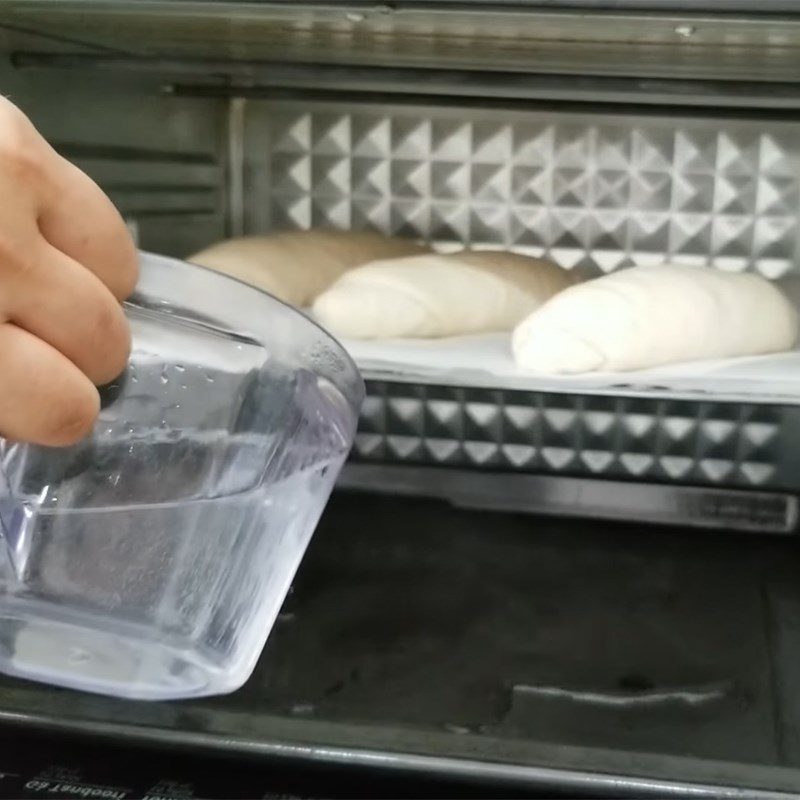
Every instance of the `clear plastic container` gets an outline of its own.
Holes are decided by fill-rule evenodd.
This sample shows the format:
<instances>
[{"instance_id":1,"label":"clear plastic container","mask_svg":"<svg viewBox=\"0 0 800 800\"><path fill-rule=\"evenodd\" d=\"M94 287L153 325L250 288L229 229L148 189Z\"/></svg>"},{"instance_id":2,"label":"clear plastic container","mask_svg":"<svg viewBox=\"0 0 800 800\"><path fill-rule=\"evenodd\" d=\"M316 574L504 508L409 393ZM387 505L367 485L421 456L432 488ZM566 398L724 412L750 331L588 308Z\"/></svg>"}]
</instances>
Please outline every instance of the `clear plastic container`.
<instances>
[{"instance_id":1,"label":"clear plastic container","mask_svg":"<svg viewBox=\"0 0 800 800\"><path fill-rule=\"evenodd\" d=\"M140 290L127 306L135 346L127 373L105 392L105 404L92 436L75 447L54 449L3 442L0 446L0 517L4 547L0 557L0 670L10 674L95 692L140 699L167 699L227 693L243 685L254 667L354 437L363 384L355 366L338 344L306 317L265 294L226 277L170 259L143 254Z\"/></svg>"}]
</instances>

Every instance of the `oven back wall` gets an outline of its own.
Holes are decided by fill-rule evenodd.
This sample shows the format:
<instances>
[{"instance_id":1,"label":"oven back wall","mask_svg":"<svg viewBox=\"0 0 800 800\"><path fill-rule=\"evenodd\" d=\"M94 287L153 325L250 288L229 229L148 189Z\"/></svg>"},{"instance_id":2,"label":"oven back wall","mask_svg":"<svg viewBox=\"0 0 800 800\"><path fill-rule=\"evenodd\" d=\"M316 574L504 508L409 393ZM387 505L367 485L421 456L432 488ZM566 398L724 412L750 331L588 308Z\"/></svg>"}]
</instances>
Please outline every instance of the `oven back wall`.
<instances>
[{"instance_id":1,"label":"oven back wall","mask_svg":"<svg viewBox=\"0 0 800 800\"><path fill-rule=\"evenodd\" d=\"M348 229L375 229L455 248L468 245L510 249L550 257L566 268L580 266L601 274L626 265L672 262L711 266L730 271L755 270L772 279L788 272L798 261L800 193L800 124L773 120L677 117L663 113L559 112L533 107L526 111L261 100L248 102L245 117L244 229L253 232L275 228L334 227Z\"/></svg>"},{"instance_id":2,"label":"oven back wall","mask_svg":"<svg viewBox=\"0 0 800 800\"><path fill-rule=\"evenodd\" d=\"M220 100L179 98L164 95L158 79L102 73L43 70L15 70L5 65L0 67L1 90L29 115L43 134L59 151L93 177L111 197L137 233L143 248L176 256L185 256L210 241L225 237L225 150L226 103Z\"/></svg>"}]
</instances>

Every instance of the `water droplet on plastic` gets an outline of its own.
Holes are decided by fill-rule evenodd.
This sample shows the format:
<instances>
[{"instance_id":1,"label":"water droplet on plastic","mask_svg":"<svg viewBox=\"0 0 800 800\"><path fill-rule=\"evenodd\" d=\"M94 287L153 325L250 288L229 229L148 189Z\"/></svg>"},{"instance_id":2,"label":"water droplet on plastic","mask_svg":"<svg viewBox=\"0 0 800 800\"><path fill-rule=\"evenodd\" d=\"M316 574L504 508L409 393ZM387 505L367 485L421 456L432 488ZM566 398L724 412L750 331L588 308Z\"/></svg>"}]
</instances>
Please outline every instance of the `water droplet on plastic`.
<instances>
[{"instance_id":1,"label":"water droplet on plastic","mask_svg":"<svg viewBox=\"0 0 800 800\"><path fill-rule=\"evenodd\" d=\"M161 382L162 384L166 384L170 381L169 380L168 376L164 373L162 373L160 377Z\"/></svg>"},{"instance_id":2,"label":"water droplet on plastic","mask_svg":"<svg viewBox=\"0 0 800 800\"><path fill-rule=\"evenodd\" d=\"M180 364L175 364L175 369L180 372L185 372L186 368L184 365Z\"/></svg>"},{"instance_id":3,"label":"water droplet on plastic","mask_svg":"<svg viewBox=\"0 0 800 800\"><path fill-rule=\"evenodd\" d=\"M215 379L210 373L205 373L204 376L207 382L212 383L216 380Z\"/></svg>"}]
</instances>

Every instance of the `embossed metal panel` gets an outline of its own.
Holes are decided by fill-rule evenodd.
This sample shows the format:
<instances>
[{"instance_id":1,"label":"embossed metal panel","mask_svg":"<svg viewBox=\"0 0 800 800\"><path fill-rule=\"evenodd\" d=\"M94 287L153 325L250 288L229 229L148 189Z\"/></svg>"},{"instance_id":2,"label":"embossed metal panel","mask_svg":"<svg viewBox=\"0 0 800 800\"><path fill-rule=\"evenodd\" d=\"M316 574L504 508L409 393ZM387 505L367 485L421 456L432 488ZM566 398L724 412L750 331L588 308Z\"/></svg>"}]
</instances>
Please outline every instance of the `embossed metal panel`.
<instances>
[{"instance_id":1,"label":"embossed metal panel","mask_svg":"<svg viewBox=\"0 0 800 800\"><path fill-rule=\"evenodd\" d=\"M495 246L549 256L565 267L583 266L604 273L625 265L671 262L709 265L732 271L754 269L773 279L792 269L798 250L797 212L800 207L800 127L797 123L510 111L271 102L250 107L250 146L267 147L268 157L256 156L249 179L265 203L250 209L248 222L253 229L329 226L344 229L372 229L447 245Z\"/></svg>"},{"instance_id":2,"label":"embossed metal panel","mask_svg":"<svg viewBox=\"0 0 800 800\"><path fill-rule=\"evenodd\" d=\"M800 196L800 124L789 122L655 116L444 108L274 101L250 105L246 132L249 160L246 230L323 227L376 230L456 248L465 245L502 248L548 256L568 268L579 266L599 274L632 264L687 263L734 271L754 270L772 279L797 269ZM375 380L370 382L353 459L366 463L393 463L619 479L647 482L795 490L799 487L792 450L797 414L791 407L643 397L607 397Z\"/></svg>"},{"instance_id":3,"label":"embossed metal panel","mask_svg":"<svg viewBox=\"0 0 800 800\"><path fill-rule=\"evenodd\" d=\"M356 462L399 463L623 479L681 484L793 489L800 488L792 450L796 442L787 439L788 431L797 427L800 414L792 407L639 397L614 397L439 386L369 380L353 456Z\"/></svg>"}]
</instances>

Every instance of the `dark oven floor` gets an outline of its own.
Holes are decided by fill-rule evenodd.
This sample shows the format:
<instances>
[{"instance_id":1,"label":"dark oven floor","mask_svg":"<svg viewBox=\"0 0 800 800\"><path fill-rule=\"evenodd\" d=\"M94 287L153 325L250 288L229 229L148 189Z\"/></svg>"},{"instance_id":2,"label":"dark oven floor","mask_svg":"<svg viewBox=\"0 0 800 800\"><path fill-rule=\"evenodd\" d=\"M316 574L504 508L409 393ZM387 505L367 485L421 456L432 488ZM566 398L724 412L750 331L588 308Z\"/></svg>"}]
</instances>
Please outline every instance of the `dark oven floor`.
<instances>
[{"instance_id":1,"label":"dark oven floor","mask_svg":"<svg viewBox=\"0 0 800 800\"><path fill-rule=\"evenodd\" d=\"M441 779L530 791L548 789L595 795L661 795L671 785L717 797L724 788L800 792L800 552L794 539L687 532L647 527L459 511L438 503L341 494L333 498L253 679L234 696L187 703L135 705L5 680L0 695L0 715L6 727L103 737L108 742L188 749L230 758L273 759ZM336 782L328 782L324 796L337 796Z\"/></svg>"}]
</instances>

